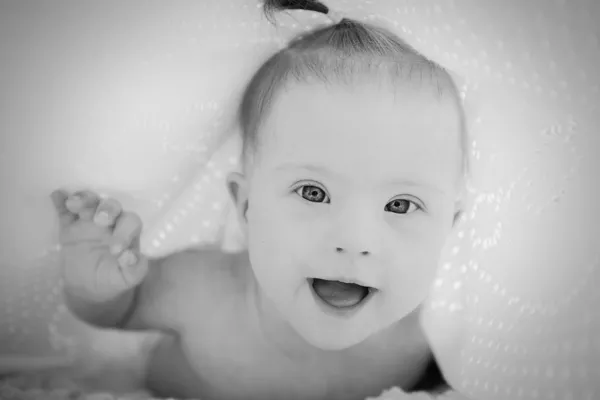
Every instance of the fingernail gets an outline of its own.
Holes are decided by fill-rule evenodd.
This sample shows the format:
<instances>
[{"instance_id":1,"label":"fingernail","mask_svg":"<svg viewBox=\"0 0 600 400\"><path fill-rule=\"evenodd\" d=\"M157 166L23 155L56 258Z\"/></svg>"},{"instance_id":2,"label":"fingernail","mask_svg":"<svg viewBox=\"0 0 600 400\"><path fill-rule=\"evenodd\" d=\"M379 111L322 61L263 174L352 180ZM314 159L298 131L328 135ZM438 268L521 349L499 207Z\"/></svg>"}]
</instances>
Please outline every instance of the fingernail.
<instances>
[{"instance_id":1,"label":"fingernail","mask_svg":"<svg viewBox=\"0 0 600 400\"><path fill-rule=\"evenodd\" d=\"M99 211L101 212L97 212L94 218L94 222L98 224L105 225L109 224L110 220L109 219L109 214L105 211Z\"/></svg>"},{"instance_id":2,"label":"fingernail","mask_svg":"<svg viewBox=\"0 0 600 400\"><path fill-rule=\"evenodd\" d=\"M82 198L78 195L74 195L70 197L69 197L66 202L67 206L74 207L79 206L81 203Z\"/></svg>"},{"instance_id":3,"label":"fingernail","mask_svg":"<svg viewBox=\"0 0 600 400\"><path fill-rule=\"evenodd\" d=\"M134 253L128 250L124 252L123 252L119 258L119 264L123 267L129 267L135 265L137 262L137 258Z\"/></svg>"}]
</instances>

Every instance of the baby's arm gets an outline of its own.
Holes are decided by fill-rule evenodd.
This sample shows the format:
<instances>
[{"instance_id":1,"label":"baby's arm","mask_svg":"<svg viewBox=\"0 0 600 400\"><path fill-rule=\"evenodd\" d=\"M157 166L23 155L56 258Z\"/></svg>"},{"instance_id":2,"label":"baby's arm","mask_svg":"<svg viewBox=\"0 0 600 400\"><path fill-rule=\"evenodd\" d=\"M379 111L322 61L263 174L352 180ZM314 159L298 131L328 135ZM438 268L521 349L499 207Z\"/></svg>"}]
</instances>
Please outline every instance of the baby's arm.
<instances>
[{"instance_id":1,"label":"baby's arm","mask_svg":"<svg viewBox=\"0 0 600 400\"><path fill-rule=\"evenodd\" d=\"M212 281L209 267L219 264L222 253L218 250L206 248L176 252L160 259L150 261L149 273L145 280L135 289L130 306L121 321L121 328L128 330L159 330L174 333L181 333L185 325L197 320L200 316L199 307L209 305L209 291L206 285Z\"/></svg>"},{"instance_id":2,"label":"baby's arm","mask_svg":"<svg viewBox=\"0 0 600 400\"><path fill-rule=\"evenodd\" d=\"M171 285L177 272L173 265L173 259L177 257L177 253L160 259L148 260L148 272L144 279L137 285L105 301L98 301L87 296L77 295L68 289L64 291L65 299L69 309L80 319L89 324L101 328L108 328L140 331L149 330L172 331L176 330L173 320L174 314L165 312L167 301L170 296L167 287L171 286L173 290L177 290L176 285Z\"/></svg>"},{"instance_id":3,"label":"baby's arm","mask_svg":"<svg viewBox=\"0 0 600 400\"><path fill-rule=\"evenodd\" d=\"M197 268L206 261L202 251L186 251L173 254L163 258L151 260L141 254L139 244L142 228L141 219L135 214L123 211L119 203L111 199L101 199L97 194L90 192L80 192L72 196L57 190L51 195L60 220L60 238L65 300L70 310L82 320L97 327L136 330L177 331L182 316L191 310L198 294L204 268Z\"/></svg>"}]
</instances>

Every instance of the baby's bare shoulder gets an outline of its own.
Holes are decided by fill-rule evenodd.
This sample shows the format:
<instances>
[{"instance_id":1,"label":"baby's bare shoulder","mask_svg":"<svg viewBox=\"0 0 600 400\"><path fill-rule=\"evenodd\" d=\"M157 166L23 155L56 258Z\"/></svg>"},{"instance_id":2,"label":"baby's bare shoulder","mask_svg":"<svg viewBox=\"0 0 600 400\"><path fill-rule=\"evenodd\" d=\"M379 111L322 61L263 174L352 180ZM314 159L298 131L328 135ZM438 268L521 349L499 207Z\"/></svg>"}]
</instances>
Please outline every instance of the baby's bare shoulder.
<instances>
[{"instance_id":1,"label":"baby's bare shoulder","mask_svg":"<svg viewBox=\"0 0 600 400\"><path fill-rule=\"evenodd\" d=\"M209 313L215 302L215 296L226 296L237 285L234 281L235 274L231 274L240 258L238 254L226 253L217 248L206 247L183 250L151 261L149 273L142 285L139 298L137 317L141 320L140 325L149 325L164 329L177 331L192 318L196 319L201 316L204 312Z\"/></svg>"},{"instance_id":2,"label":"baby's bare shoulder","mask_svg":"<svg viewBox=\"0 0 600 400\"><path fill-rule=\"evenodd\" d=\"M201 291L197 290L201 288L208 290L216 285L221 285L226 283L231 274L229 272L236 262L236 254L227 253L217 248L206 247L202 248L189 249L172 254L162 259L157 260L159 279L165 290L187 290L183 293L191 296ZM188 292L187 289L195 289Z\"/></svg>"}]
</instances>

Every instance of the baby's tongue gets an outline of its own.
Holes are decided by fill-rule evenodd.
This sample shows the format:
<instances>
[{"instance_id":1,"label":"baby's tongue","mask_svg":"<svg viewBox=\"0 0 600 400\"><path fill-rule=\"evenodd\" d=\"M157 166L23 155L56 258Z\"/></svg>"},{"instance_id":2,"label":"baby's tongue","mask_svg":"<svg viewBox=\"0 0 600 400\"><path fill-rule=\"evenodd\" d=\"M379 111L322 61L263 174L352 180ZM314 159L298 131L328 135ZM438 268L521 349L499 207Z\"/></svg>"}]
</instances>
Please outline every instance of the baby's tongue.
<instances>
[{"instance_id":1,"label":"baby's tongue","mask_svg":"<svg viewBox=\"0 0 600 400\"><path fill-rule=\"evenodd\" d=\"M356 284L352 284L335 281L331 281L318 279L313 279L313 288L318 296L329 305L338 308L352 307L360 303L368 294L368 289L362 286Z\"/></svg>"}]
</instances>

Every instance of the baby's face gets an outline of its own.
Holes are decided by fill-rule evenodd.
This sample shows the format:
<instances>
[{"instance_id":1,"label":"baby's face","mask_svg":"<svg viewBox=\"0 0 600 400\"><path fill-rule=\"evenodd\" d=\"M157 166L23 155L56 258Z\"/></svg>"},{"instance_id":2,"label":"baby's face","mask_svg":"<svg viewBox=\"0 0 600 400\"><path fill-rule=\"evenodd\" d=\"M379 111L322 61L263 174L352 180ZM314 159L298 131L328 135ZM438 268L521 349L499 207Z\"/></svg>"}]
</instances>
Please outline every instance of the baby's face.
<instances>
[{"instance_id":1,"label":"baby's face","mask_svg":"<svg viewBox=\"0 0 600 400\"><path fill-rule=\"evenodd\" d=\"M414 84L396 93L372 86L357 87L297 85L284 92L276 99L271 113L261 129L258 155L247 177L249 206L246 215L249 252L255 275L265 295L304 339L315 346L325 349L343 349L359 343L372 334L402 319L423 302L433 281L441 250L452 225L459 192L457 183L461 164L459 117L455 104L449 99L441 99L435 88L431 89Z\"/></svg>"}]
</instances>

